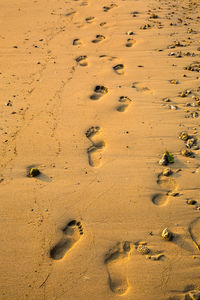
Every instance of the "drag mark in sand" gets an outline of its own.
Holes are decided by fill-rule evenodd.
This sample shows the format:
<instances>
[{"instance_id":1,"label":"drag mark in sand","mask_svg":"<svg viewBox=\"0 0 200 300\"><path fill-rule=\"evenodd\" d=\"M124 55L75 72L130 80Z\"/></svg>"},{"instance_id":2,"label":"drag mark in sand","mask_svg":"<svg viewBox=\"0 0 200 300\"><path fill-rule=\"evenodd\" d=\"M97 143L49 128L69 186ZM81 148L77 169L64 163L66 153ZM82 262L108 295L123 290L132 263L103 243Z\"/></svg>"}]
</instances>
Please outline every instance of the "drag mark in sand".
<instances>
[{"instance_id":1,"label":"drag mark in sand","mask_svg":"<svg viewBox=\"0 0 200 300\"><path fill-rule=\"evenodd\" d=\"M121 242L119 243L112 249L106 254L104 262L107 268L109 282L110 288L114 293L118 295L122 295L126 293L128 290L129 286L128 279L126 275L126 270L127 262L129 258L132 248L132 246L130 242L126 241L125 242Z\"/></svg>"},{"instance_id":2,"label":"drag mark in sand","mask_svg":"<svg viewBox=\"0 0 200 300\"><path fill-rule=\"evenodd\" d=\"M101 132L101 131L100 127L96 126L97 127L91 127L87 130L85 134L92 144L87 150L88 156L89 165L93 167L97 167L101 166L102 154L102 150L103 152L106 145L104 141L102 140L98 140L97 137Z\"/></svg>"},{"instance_id":3,"label":"drag mark in sand","mask_svg":"<svg viewBox=\"0 0 200 300\"><path fill-rule=\"evenodd\" d=\"M188 230L190 235L193 242L199 253L200 253L200 217L195 218L190 224L189 223Z\"/></svg>"},{"instance_id":4,"label":"drag mark in sand","mask_svg":"<svg viewBox=\"0 0 200 300\"><path fill-rule=\"evenodd\" d=\"M71 220L67 225L62 231L63 231L63 236L61 240L50 250L50 257L55 260L61 260L63 257L64 259L65 254L70 251L79 240L83 234L83 229L81 223L76 221L77 220Z\"/></svg>"}]
</instances>

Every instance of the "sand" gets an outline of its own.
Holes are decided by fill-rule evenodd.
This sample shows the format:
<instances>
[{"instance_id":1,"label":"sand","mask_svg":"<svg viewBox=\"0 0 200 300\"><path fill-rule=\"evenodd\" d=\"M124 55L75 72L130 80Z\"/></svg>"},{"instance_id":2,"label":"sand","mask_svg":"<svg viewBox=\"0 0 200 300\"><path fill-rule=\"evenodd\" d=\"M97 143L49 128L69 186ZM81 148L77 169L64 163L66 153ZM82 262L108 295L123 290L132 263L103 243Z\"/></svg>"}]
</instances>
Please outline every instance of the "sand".
<instances>
[{"instance_id":1,"label":"sand","mask_svg":"<svg viewBox=\"0 0 200 300\"><path fill-rule=\"evenodd\" d=\"M27 1L3 0L0 4L0 87L1 145L0 149L1 261L0 298L4 300L69 300L82 299L113 300L118 298L128 300L199 299L200 295L200 136L200 25L200 2L193 0L174 1L170 0L116 0L110 1L76 0L49 0ZM174 162L165 159L166 166L158 163L166 151L173 155ZM32 168L38 169L41 175L34 177L28 176Z\"/></svg>"}]
</instances>

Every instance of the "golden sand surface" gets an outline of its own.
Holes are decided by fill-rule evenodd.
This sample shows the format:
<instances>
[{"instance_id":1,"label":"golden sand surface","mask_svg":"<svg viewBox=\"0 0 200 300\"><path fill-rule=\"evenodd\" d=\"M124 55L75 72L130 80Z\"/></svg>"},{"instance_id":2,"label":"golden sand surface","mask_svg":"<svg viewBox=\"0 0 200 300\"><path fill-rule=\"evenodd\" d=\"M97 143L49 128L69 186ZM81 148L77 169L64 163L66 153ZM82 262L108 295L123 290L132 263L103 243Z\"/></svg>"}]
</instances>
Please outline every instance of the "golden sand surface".
<instances>
[{"instance_id":1,"label":"golden sand surface","mask_svg":"<svg viewBox=\"0 0 200 300\"><path fill-rule=\"evenodd\" d=\"M200 103L200 2L196 0L56 0L0 0L0 7L0 146L0 215L1 243L0 300L113 300L117 299L132 300L177 300L200 299ZM32 168L40 171L39 176L31 176Z\"/></svg>"}]
</instances>

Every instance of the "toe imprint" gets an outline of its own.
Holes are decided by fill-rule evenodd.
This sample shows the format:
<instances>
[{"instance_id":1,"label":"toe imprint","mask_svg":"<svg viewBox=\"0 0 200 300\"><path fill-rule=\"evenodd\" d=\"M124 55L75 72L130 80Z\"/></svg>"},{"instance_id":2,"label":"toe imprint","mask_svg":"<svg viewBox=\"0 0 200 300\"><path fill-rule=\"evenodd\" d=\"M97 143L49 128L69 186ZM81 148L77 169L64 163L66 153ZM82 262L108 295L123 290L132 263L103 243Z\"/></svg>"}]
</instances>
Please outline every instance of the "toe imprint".
<instances>
[{"instance_id":1,"label":"toe imprint","mask_svg":"<svg viewBox=\"0 0 200 300\"><path fill-rule=\"evenodd\" d=\"M94 126L96 127L93 126L91 127L87 130L85 134L86 134L86 137L90 139L92 137L97 134L99 134L101 130L99 126Z\"/></svg>"},{"instance_id":2,"label":"toe imprint","mask_svg":"<svg viewBox=\"0 0 200 300\"><path fill-rule=\"evenodd\" d=\"M121 96L118 101L120 102L120 105L117 106L117 111L122 112L124 112L128 107L132 101L129 97L125 96Z\"/></svg>"},{"instance_id":3,"label":"toe imprint","mask_svg":"<svg viewBox=\"0 0 200 300\"><path fill-rule=\"evenodd\" d=\"M94 92L90 97L91 100L97 100L103 96L104 95L108 93L108 88L107 88L103 86L98 86L100 85L96 86L95 85Z\"/></svg>"},{"instance_id":4,"label":"toe imprint","mask_svg":"<svg viewBox=\"0 0 200 300\"><path fill-rule=\"evenodd\" d=\"M109 6L104 6L103 9L104 12L108 12L110 10L115 7L117 7L117 4L113 3Z\"/></svg>"},{"instance_id":5,"label":"toe imprint","mask_svg":"<svg viewBox=\"0 0 200 300\"><path fill-rule=\"evenodd\" d=\"M70 221L62 231L63 231L63 236L59 242L50 250L50 257L55 260L59 260L63 258L67 252L69 252L78 241L83 233L83 229L81 223L76 221L77 220L73 220L71 221Z\"/></svg>"}]
</instances>

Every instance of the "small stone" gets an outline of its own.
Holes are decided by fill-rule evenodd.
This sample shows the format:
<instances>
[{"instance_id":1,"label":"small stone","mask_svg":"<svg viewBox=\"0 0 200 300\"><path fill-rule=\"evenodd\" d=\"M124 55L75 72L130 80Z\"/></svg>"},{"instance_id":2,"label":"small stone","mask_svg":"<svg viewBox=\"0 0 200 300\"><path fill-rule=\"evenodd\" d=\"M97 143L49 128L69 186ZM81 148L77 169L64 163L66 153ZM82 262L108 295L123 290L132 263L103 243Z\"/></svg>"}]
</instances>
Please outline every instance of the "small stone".
<instances>
[{"instance_id":1,"label":"small stone","mask_svg":"<svg viewBox=\"0 0 200 300\"><path fill-rule=\"evenodd\" d=\"M142 26L139 28L144 30L150 28L152 26L150 24L146 24Z\"/></svg>"},{"instance_id":2,"label":"small stone","mask_svg":"<svg viewBox=\"0 0 200 300\"><path fill-rule=\"evenodd\" d=\"M198 145L194 145L196 146L193 146L193 150L199 150L200 148Z\"/></svg>"},{"instance_id":3,"label":"small stone","mask_svg":"<svg viewBox=\"0 0 200 300\"><path fill-rule=\"evenodd\" d=\"M159 18L157 17L159 16L154 13L153 12L150 16L150 18L155 19Z\"/></svg>"},{"instance_id":4,"label":"small stone","mask_svg":"<svg viewBox=\"0 0 200 300\"><path fill-rule=\"evenodd\" d=\"M188 294L190 298L190 299L195 300L200 300L200 291L196 290L192 290L194 291L190 291Z\"/></svg>"},{"instance_id":5,"label":"small stone","mask_svg":"<svg viewBox=\"0 0 200 300\"><path fill-rule=\"evenodd\" d=\"M189 138L188 134L186 133L188 132L181 132L179 136L180 139L184 141L187 141Z\"/></svg>"},{"instance_id":6,"label":"small stone","mask_svg":"<svg viewBox=\"0 0 200 300\"><path fill-rule=\"evenodd\" d=\"M199 113L197 112L193 112L192 115L193 118L198 118L199 117Z\"/></svg>"},{"instance_id":7,"label":"small stone","mask_svg":"<svg viewBox=\"0 0 200 300\"><path fill-rule=\"evenodd\" d=\"M194 205L198 202L195 200L189 199L185 202L189 205Z\"/></svg>"},{"instance_id":8,"label":"small stone","mask_svg":"<svg viewBox=\"0 0 200 300\"><path fill-rule=\"evenodd\" d=\"M163 239L167 241L171 241L173 238L173 233L167 228L165 228L162 232L161 236L162 236Z\"/></svg>"},{"instance_id":9,"label":"small stone","mask_svg":"<svg viewBox=\"0 0 200 300\"><path fill-rule=\"evenodd\" d=\"M134 32L133 31L129 31L125 33L128 35L134 35Z\"/></svg>"},{"instance_id":10,"label":"small stone","mask_svg":"<svg viewBox=\"0 0 200 300\"><path fill-rule=\"evenodd\" d=\"M176 173L178 173L183 170L180 168L177 169L173 171Z\"/></svg>"},{"instance_id":11,"label":"small stone","mask_svg":"<svg viewBox=\"0 0 200 300\"><path fill-rule=\"evenodd\" d=\"M164 166L168 165L168 160L167 155L162 155L164 156L160 159L159 163L160 165L164 165Z\"/></svg>"},{"instance_id":12,"label":"small stone","mask_svg":"<svg viewBox=\"0 0 200 300\"><path fill-rule=\"evenodd\" d=\"M185 149L181 151L181 154L186 157L194 157L194 154L191 150Z\"/></svg>"},{"instance_id":13,"label":"small stone","mask_svg":"<svg viewBox=\"0 0 200 300\"><path fill-rule=\"evenodd\" d=\"M174 84L178 84L179 83L178 80L173 79L169 81L171 82L169 83Z\"/></svg>"},{"instance_id":14,"label":"small stone","mask_svg":"<svg viewBox=\"0 0 200 300\"><path fill-rule=\"evenodd\" d=\"M147 258L148 259L155 261L157 261L165 257L163 254L159 254L155 255L148 255Z\"/></svg>"},{"instance_id":15,"label":"small stone","mask_svg":"<svg viewBox=\"0 0 200 300\"><path fill-rule=\"evenodd\" d=\"M172 168L165 168L162 173L164 176L169 176L174 172L170 169Z\"/></svg>"},{"instance_id":16,"label":"small stone","mask_svg":"<svg viewBox=\"0 0 200 300\"><path fill-rule=\"evenodd\" d=\"M40 173L39 169L35 168L31 168L31 170L30 170L28 175L31 177L36 177L40 175Z\"/></svg>"},{"instance_id":17,"label":"small stone","mask_svg":"<svg viewBox=\"0 0 200 300\"><path fill-rule=\"evenodd\" d=\"M179 108L175 105L171 105L168 107L172 110L177 110Z\"/></svg>"},{"instance_id":18,"label":"small stone","mask_svg":"<svg viewBox=\"0 0 200 300\"><path fill-rule=\"evenodd\" d=\"M168 98L163 98L162 100L165 102L170 102L172 101Z\"/></svg>"},{"instance_id":19,"label":"small stone","mask_svg":"<svg viewBox=\"0 0 200 300\"><path fill-rule=\"evenodd\" d=\"M174 197L176 197L180 195L178 192L169 192L168 195Z\"/></svg>"},{"instance_id":20,"label":"small stone","mask_svg":"<svg viewBox=\"0 0 200 300\"><path fill-rule=\"evenodd\" d=\"M192 148L195 143L196 143L196 139L192 138L190 139L188 139L186 143L186 147L188 148Z\"/></svg>"},{"instance_id":21,"label":"small stone","mask_svg":"<svg viewBox=\"0 0 200 300\"><path fill-rule=\"evenodd\" d=\"M150 250L147 246L143 245L139 245L137 248L137 250L140 254L145 255L147 255L150 251Z\"/></svg>"}]
</instances>

